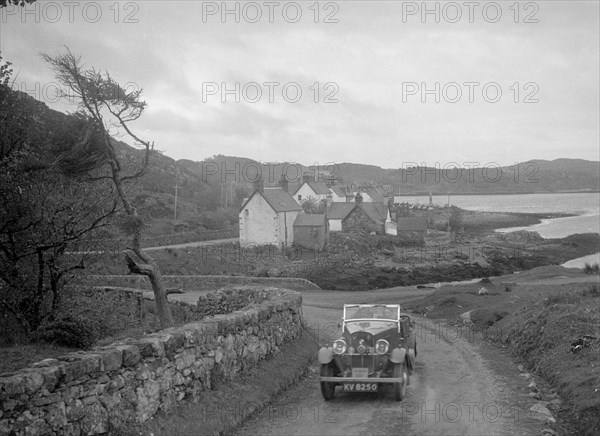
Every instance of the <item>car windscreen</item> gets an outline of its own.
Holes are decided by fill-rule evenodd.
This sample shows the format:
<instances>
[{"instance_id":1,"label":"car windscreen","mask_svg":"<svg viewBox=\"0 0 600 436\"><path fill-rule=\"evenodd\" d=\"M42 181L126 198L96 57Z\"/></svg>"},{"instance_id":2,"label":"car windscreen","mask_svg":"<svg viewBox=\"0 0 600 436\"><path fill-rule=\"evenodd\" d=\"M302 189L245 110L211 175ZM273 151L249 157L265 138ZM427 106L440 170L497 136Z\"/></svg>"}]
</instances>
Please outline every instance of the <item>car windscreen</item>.
<instances>
[{"instance_id":1,"label":"car windscreen","mask_svg":"<svg viewBox=\"0 0 600 436\"><path fill-rule=\"evenodd\" d=\"M346 307L345 320L362 319L385 319L396 320L399 316L399 307L374 306L350 306Z\"/></svg>"},{"instance_id":2,"label":"car windscreen","mask_svg":"<svg viewBox=\"0 0 600 436\"><path fill-rule=\"evenodd\" d=\"M375 335L386 331L390 329L397 329L397 323L392 321L374 320L358 320L356 321L350 321L346 322L346 328L349 333L352 334L358 331L367 331L370 333Z\"/></svg>"}]
</instances>

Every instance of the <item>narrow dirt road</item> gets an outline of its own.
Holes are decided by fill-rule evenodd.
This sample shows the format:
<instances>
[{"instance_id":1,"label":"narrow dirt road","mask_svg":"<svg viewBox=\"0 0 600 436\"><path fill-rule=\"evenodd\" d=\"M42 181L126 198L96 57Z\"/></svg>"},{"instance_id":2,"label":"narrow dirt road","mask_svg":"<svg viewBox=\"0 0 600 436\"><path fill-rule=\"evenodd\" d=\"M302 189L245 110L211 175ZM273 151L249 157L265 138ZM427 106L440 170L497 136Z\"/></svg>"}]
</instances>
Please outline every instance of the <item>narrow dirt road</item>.
<instances>
[{"instance_id":1,"label":"narrow dirt road","mask_svg":"<svg viewBox=\"0 0 600 436\"><path fill-rule=\"evenodd\" d=\"M227 239L221 239L201 241L192 242L162 246L148 247L143 248L143 251L154 251L166 249L194 248L196 247L216 245L221 244L234 243L240 240L237 238L229 238Z\"/></svg>"},{"instance_id":2,"label":"narrow dirt road","mask_svg":"<svg viewBox=\"0 0 600 436\"><path fill-rule=\"evenodd\" d=\"M458 434L481 435L520 435L539 434L541 423L528 409L531 402L524 391L525 381L516 374L502 375L494 372L477 350L477 339L473 334L461 333L458 329L442 327L430 320L417 318L418 355L416 369L407 388L407 398L402 402L395 402L390 386L379 393L341 393L337 387L335 399L326 403L321 396L318 381L318 367L314 366L306 380L278 397L270 406L239 430L238 435L364 435L369 434L392 435L437 435ZM339 335L337 324L341 316L341 306L345 303L405 303L433 291L408 287L365 292L308 292L303 294L303 308L308 328L324 342Z\"/></svg>"}]
</instances>

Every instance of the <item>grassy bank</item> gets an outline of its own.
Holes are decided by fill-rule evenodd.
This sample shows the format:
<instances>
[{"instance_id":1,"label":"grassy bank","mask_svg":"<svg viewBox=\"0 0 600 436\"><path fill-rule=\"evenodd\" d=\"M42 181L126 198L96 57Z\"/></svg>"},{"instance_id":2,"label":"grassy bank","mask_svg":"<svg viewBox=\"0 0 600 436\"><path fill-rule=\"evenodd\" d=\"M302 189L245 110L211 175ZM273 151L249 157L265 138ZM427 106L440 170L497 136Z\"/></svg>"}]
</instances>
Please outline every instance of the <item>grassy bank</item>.
<instances>
[{"instance_id":1,"label":"grassy bank","mask_svg":"<svg viewBox=\"0 0 600 436\"><path fill-rule=\"evenodd\" d=\"M409 304L406 308L431 318L444 319L454 322L462 315L462 320L472 321L476 329L484 332L484 337L506 345L512 353L522 361L525 367L545 379L559 393L565 404L560 408L554 407L554 412L566 418L579 428L580 434L591 435L600 434L600 372L598 358L600 351L600 303L599 276L554 266L537 268L517 275L500 277L468 285L447 286L415 303ZM486 287L487 294L479 295L478 290ZM573 344L580 344L580 348L574 348Z\"/></svg>"},{"instance_id":2,"label":"grassy bank","mask_svg":"<svg viewBox=\"0 0 600 436\"><path fill-rule=\"evenodd\" d=\"M591 436L600 434L600 366L598 359L600 352L600 288L596 285L577 290L555 295L527 305L515 313L507 316L495 325L491 337L508 345L513 353L523 359L529 369L540 375L552 384L566 403L582 434Z\"/></svg>"}]
</instances>

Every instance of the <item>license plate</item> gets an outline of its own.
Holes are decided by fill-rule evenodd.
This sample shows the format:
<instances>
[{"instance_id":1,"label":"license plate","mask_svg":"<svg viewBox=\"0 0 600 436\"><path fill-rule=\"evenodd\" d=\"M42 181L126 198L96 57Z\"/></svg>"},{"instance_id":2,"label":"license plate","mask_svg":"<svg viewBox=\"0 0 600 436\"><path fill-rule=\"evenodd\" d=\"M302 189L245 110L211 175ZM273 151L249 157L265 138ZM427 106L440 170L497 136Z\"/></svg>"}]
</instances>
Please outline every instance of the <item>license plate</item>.
<instances>
[{"instance_id":1,"label":"license plate","mask_svg":"<svg viewBox=\"0 0 600 436\"><path fill-rule=\"evenodd\" d=\"M366 378L369 376L368 372L368 368L353 368L352 371L352 377L359 378Z\"/></svg>"},{"instance_id":2,"label":"license plate","mask_svg":"<svg viewBox=\"0 0 600 436\"><path fill-rule=\"evenodd\" d=\"M343 392L376 392L378 389L378 383L343 383Z\"/></svg>"}]
</instances>

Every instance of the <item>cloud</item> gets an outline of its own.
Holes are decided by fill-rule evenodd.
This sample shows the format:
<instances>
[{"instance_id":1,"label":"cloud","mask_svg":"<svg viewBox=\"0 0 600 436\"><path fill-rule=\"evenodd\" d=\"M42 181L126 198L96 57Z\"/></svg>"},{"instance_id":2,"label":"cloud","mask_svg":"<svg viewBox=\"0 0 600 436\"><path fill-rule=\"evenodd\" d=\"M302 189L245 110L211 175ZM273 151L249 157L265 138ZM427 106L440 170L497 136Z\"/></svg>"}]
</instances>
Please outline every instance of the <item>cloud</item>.
<instances>
[{"instance_id":1,"label":"cloud","mask_svg":"<svg viewBox=\"0 0 600 436\"><path fill-rule=\"evenodd\" d=\"M536 158L578 157L599 160L599 42L598 3L538 2L537 23L522 22L530 11L521 3L517 21L508 3L502 3L502 20L489 24L478 9L471 24L464 12L460 23L435 22L430 15L425 24L420 15L402 18L403 2L335 2L339 10L327 9L321 1L318 18L309 3L302 3L302 19L296 24L288 23L277 9L271 24L264 14L260 23L236 22L230 18L224 24L220 14L203 18L203 2L140 2L134 16L138 23L124 23L128 11L120 4L118 21L107 5L98 24L82 21L51 23L7 19L0 29L0 46L4 57L21 69L20 81L47 83L55 79L36 53L59 51L64 44L83 56L86 64L107 70L122 83L132 82L143 88L149 111L134 126L154 138L167 155L177 158L199 159L218 153L239 155L269 161L350 161L396 167L404 161L454 161L460 156L479 161L493 160L504 164ZM221 93L204 98L207 82L242 90L252 82L262 87L263 98L255 104L244 100L221 102ZM460 85L463 99L453 104L443 95L433 96L419 92L403 101L403 84L410 81L431 90L454 82ZM487 102L481 91L485 83L497 83L503 94L498 103ZM284 84L295 83L303 90L301 101L290 103L281 94ZM464 82L479 82L473 103L469 103ZM273 103L268 101L266 82L279 82ZM325 17L333 11L338 23L324 23ZM539 102L527 105L523 99L533 95ZM331 104L323 103L328 94L339 101Z\"/></svg>"}]
</instances>

